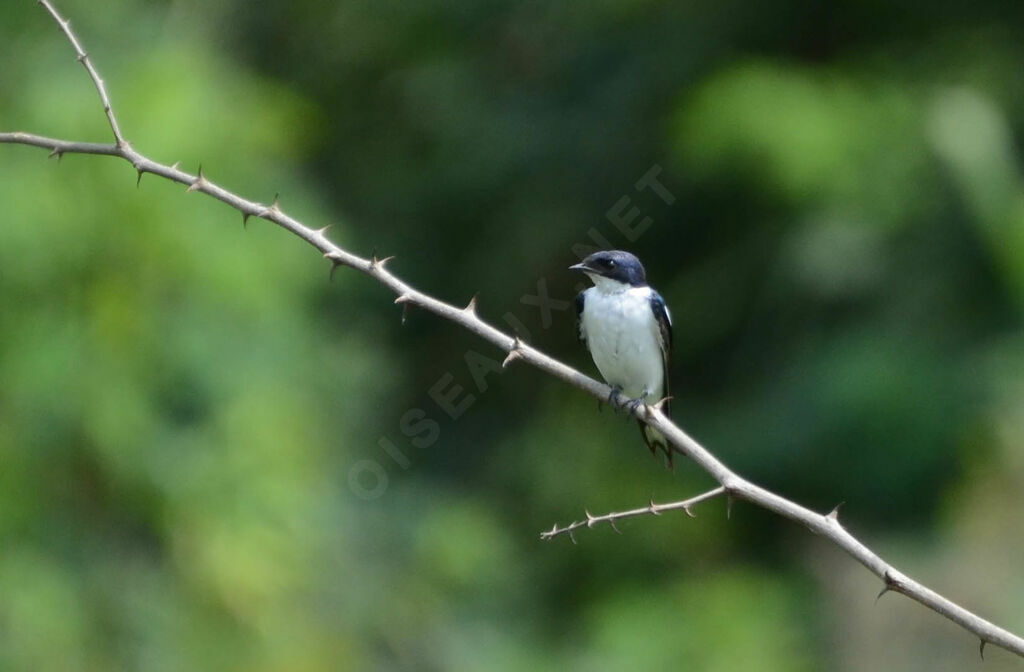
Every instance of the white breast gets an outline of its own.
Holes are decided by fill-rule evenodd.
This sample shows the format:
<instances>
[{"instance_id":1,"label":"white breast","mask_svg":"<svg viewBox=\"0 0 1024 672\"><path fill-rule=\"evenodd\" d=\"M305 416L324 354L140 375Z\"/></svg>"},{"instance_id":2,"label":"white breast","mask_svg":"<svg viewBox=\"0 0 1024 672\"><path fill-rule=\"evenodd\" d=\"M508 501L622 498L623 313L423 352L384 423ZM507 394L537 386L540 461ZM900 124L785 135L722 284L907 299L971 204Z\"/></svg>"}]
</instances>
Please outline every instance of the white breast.
<instances>
[{"instance_id":1,"label":"white breast","mask_svg":"<svg viewBox=\"0 0 1024 672\"><path fill-rule=\"evenodd\" d=\"M585 292L582 325L588 348L600 372L609 385L621 387L625 395L631 398L645 397L648 401L658 401L663 395L663 368L659 327L650 307L650 288L630 288L620 292L607 292L604 287L592 287Z\"/></svg>"}]
</instances>

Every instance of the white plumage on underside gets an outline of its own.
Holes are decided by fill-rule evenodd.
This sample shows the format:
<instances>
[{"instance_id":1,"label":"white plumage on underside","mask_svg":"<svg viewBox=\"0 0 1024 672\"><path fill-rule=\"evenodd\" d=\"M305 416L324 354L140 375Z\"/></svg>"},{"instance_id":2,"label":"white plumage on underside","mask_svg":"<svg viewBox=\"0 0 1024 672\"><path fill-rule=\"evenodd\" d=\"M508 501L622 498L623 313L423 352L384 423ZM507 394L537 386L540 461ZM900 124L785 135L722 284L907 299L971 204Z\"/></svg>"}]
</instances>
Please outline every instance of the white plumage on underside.
<instances>
[{"instance_id":1,"label":"white plumage on underside","mask_svg":"<svg viewBox=\"0 0 1024 672\"><path fill-rule=\"evenodd\" d=\"M596 365L604 378L610 385L620 387L625 396L653 403L662 398L664 389L664 373L660 327L651 308L652 290L648 287L632 287L598 276L591 276L596 285L584 291L583 309L580 324L581 333Z\"/></svg>"}]
</instances>

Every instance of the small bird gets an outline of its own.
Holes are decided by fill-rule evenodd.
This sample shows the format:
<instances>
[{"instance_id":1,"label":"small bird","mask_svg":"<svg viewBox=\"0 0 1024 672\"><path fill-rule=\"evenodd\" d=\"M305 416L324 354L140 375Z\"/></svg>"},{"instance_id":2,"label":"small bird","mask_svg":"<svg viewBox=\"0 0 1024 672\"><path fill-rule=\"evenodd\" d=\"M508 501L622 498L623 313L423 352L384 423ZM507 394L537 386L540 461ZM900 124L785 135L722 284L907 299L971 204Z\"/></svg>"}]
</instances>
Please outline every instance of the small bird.
<instances>
[{"instance_id":1,"label":"small bird","mask_svg":"<svg viewBox=\"0 0 1024 672\"><path fill-rule=\"evenodd\" d=\"M579 340L586 345L599 371L610 386L632 400L633 407L640 403L664 401L663 411L669 415L669 359L672 346L672 329L669 311L661 295L648 285L644 268L637 257L625 251L613 250L594 253L569 268L586 274L594 284L576 297L577 328ZM668 466L672 467L672 450L663 434L640 421L641 434L652 455L660 448L665 453Z\"/></svg>"}]
</instances>

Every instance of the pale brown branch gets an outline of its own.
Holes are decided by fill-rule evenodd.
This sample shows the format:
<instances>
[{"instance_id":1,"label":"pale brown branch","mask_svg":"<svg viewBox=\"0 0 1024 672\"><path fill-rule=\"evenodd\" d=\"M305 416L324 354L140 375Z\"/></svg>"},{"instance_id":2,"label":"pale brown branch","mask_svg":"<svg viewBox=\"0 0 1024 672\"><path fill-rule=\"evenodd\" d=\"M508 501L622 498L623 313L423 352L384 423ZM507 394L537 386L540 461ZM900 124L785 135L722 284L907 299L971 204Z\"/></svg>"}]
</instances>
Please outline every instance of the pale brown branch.
<instances>
[{"instance_id":1,"label":"pale brown branch","mask_svg":"<svg viewBox=\"0 0 1024 672\"><path fill-rule=\"evenodd\" d=\"M345 266L366 274L395 293L397 303L416 306L458 324L508 354L503 366L522 361L603 401L613 392L610 388L481 320L474 311L450 305L413 288L385 268L386 259L366 259L342 249L326 238L325 229L312 229L284 213L277 198L269 206L243 198L209 180L201 171L195 175L180 170L178 164L166 165L152 160L136 151L123 138L103 82L70 27L47 0L39 0L59 25L95 85L115 139L112 145L72 142L23 133L0 133L0 143L24 144L49 149L55 157L67 153L99 154L118 157L130 162L139 174L150 173L184 185L188 191L198 191L223 202L242 213L243 222L253 215L273 222L314 246L336 267ZM723 494L731 500L742 499L799 523L828 539L881 579L887 590L901 593L958 624L978 637L983 645L990 642L1024 658L1024 639L978 616L898 571L847 531L839 522L836 513L819 514L748 481L731 470L655 407L641 406L632 411L638 418L661 431L677 452L688 457L712 476L722 486L699 497L704 499ZM655 513L653 504L633 514ZM626 517L622 514L609 514L606 521L614 525L614 516ZM681 501L676 508L687 509Z\"/></svg>"},{"instance_id":2,"label":"pale brown branch","mask_svg":"<svg viewBox=\"0 0 1024 672\"><path fill-rule=\"evenodd\" d=\"M0 143L22 144L39 147L51 150L50 155L59 159L64 153L95 154L117 156L122 156L116 145L107 143L75 142L57 139L21 132L0 133Z\"/></svg>"},{"instance_id":3,"label":"pale brown branch","mask_svg":"<svg viewBox=\"0 0 1024 672\"><path fill-rule=\"evenodd\" d=\"M43 6L56 22L76 53L76 58L85 68L97 91L117 145L122 147L125 143L103 80L96 69L70 26L70 21L62 18L49 0L37 0Z\"/></svg>"},{"instance_id":4,"label":"pale brown branch","mask_svg":"<svg viewBox=\"0 0 1024 672\"><path fill-rule=\"evenodd\" d=\"M590 528L602 523L608 523L618 532L616 521L627 518L645 515L660 515L664 512L683 510L691 517L696 517L691 508L701 502L725 494L725 488L720 486L706 492L686 500L662 504L658 504L651 500L647 506L624 511L610 513L598 516L594 516L585 510L586 518L563 527L556 525L550 530L542 532L540 536L542 540L549 540L567 533L575 543L574 531L582 527Z\"/></svg>"}]
</instances>

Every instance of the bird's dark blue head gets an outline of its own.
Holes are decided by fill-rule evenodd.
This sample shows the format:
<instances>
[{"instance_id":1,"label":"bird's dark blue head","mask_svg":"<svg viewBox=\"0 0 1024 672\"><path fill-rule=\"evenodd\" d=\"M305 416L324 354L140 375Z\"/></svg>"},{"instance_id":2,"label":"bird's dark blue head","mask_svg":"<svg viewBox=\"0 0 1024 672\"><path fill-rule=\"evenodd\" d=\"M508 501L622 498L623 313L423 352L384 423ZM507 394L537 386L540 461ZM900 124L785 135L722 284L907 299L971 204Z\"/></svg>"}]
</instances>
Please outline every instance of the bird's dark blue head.
<instances>
[{"instance_id":1,"label":"bird's dark blue head","mask_svg":"<svg viewBox=\"0 0 1024 672\"><path fill-rule=\"evenodd\" d=\"M581 263L568 267L572 270L577 270L585 273L593 279L597 277L604 278L636 287L647 286L646 277L644 267L636 256L628 252L617 250L597 252L588 256Z\"/></svg>"}]
</instances>

